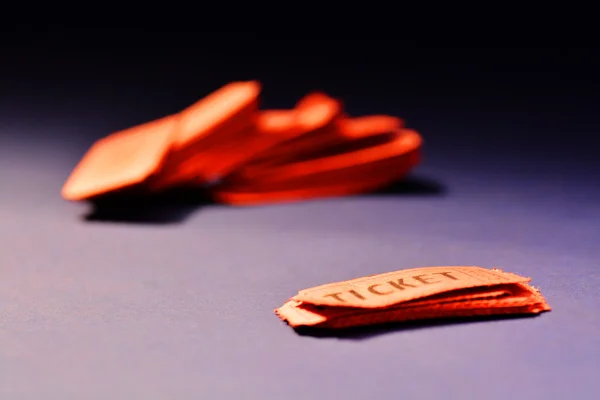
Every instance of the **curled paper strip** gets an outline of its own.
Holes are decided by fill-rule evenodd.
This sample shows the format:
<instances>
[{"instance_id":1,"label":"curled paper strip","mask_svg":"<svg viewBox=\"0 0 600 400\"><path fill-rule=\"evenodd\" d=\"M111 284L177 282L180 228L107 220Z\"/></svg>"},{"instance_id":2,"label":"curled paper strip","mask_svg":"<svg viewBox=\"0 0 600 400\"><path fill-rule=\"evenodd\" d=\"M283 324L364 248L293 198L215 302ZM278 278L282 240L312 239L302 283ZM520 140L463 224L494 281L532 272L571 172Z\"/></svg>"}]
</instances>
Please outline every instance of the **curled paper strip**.
<instances>
[{"instance_id":1,"label":"curled paper strip","mask_svg":"<svg viewBox=\"0 0 600 400\"><path fill-rule=\"evenodd\" d=\"M292 327L307 326L329 328L342 328L374 324L438 318L499 315L504 314L537 314L551 309L539 291L528 284L530 279L495 269L491 270L472 266L449 266L445 267L431 267L403 270L320 286L301 291L274 312Z\"/></svg>"}]
</instances>

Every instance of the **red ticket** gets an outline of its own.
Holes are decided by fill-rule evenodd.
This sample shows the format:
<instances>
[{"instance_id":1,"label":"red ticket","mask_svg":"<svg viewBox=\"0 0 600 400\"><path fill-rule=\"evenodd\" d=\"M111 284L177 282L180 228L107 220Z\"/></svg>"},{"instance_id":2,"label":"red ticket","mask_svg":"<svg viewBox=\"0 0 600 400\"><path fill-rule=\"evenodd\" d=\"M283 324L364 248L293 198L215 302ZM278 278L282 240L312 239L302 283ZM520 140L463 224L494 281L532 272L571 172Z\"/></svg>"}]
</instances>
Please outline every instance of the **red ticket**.
<instances>
[{"instance_id":1,"label":"red ticket","mask_svg":"<svg viewBox=\"0 0 600 400\"><path fill-rule=\"evenodd\" d=\"M539 291L527 283L532 279L494 269L487 269L471 266L442 266L403 270L319 286L301 291L274 312L292 327L310 326L328 328L340 328L385 323L427 319L509 314L537 314L551 309Z\"/></svg>"}]
</instances>

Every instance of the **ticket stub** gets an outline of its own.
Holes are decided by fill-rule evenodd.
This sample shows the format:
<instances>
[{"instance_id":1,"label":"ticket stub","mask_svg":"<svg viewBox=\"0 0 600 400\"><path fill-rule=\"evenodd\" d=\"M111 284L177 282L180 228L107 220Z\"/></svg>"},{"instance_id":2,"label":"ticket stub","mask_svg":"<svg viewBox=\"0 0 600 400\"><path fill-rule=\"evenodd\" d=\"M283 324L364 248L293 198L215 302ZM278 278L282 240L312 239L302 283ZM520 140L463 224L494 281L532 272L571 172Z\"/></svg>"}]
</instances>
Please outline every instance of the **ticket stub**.
<instances>
[{"instance_id":1,"label":"ticket stub","mask_svg":"<svg viewBox=\"0 0 600 400\"><path fill-rule=\"evenodd\" d=\"M496 269L488 269L472 266L437 266L403 270L359 278L347 281L328 284L301 291L274 312L292 327L309 326L329 328L337 328L435 318L461 317L506 314L537 314L551 309L539 291L528 284L531 279Z\"/></svg>"}]
</instances>

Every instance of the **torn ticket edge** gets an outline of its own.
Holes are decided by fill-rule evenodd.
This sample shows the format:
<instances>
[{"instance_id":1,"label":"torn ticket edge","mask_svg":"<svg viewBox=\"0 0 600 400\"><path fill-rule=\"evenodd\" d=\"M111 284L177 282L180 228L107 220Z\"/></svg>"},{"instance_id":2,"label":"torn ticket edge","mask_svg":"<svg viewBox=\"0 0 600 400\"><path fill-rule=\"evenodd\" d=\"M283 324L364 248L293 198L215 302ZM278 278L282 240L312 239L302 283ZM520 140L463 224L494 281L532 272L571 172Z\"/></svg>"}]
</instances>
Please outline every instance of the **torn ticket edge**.
<instances>
[{"instance_id":1,"label":"torn ticket edge","mask_svg":"<svg viewBox=\"0 0 600 400\"><path fill-rule=\"evenodd\" d=\"M528 284L531 279L496 269L462 266L449 266L447 267L431 267L403 270L324 285L301 291L282 306L274 311L279 317L293 327L307 326L329 328L343 328L357 326L437 318L484 316L504 314L537 314L551 309L539 291Z\"/></svg>"}]
</instances>

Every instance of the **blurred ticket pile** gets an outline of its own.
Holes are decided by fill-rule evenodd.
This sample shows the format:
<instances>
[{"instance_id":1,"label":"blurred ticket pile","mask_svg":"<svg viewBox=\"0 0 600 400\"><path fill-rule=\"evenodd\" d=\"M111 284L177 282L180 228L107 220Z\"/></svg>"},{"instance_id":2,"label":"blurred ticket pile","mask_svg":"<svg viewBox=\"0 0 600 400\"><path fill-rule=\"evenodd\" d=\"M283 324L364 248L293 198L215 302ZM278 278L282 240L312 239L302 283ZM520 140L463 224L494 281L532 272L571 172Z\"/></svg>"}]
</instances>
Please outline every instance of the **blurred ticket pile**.
<instances>
[{"instance_id":1,"label":"blurred ticket pile","mask_svg":"<svg viewBox=\"0 0 600 400\"><path fill-rule=\"evenodd\" d=\"M227 84L179 113L114 133L94 143L72 172L62 189L62 197L72 201L89 200L116 193L154 194L173 188L194 187L206 189L217 202L240 205L294 201L313 198L351 195L376 190L402 178L419 162L422 139L416 131L406 128L401 118L386 115L350 116L345 113L341 101L319 92L310 93L299 100L292 110L260 110L261 85L254 80Z\"/></svg>"}]
</instances>

